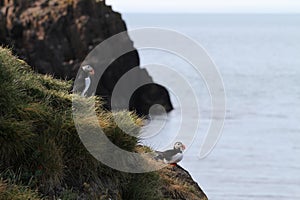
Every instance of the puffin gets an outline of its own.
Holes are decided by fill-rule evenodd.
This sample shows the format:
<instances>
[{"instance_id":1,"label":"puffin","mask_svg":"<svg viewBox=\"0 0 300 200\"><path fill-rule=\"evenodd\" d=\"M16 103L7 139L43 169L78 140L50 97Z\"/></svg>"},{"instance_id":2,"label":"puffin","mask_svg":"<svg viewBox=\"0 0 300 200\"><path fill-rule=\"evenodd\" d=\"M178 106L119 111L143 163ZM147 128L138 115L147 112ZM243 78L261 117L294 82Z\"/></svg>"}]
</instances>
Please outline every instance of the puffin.
<instances>
[{"instance_id":1,"label":"puffin","mask_svg":"<svg viewBox=\"0 0 300 200\"><path fill-rule=\"evenodd\" d=\"M83 97L87 96L87 92L91 84L91 75L92 77L95 73L95 72L92 66L88 65L84 65L86 66L81 67L84 73L85 83L85 87L81 94L82 98Z\"/></svg>"},{"instance_id":2,"label":"puffin","mask_svg":"<svg viewBox=\"0 0 300 200\"><path fill-rule=\"evenodd\" d=\"M174 144L174 148L172 149L161 152L159 151L155 151L155 152L157 155L153 158L158 161L159 160L163 161L165 164L169 164L173 166L176 166L178 162L179 162L182 160L183 156L183 151L184 151L186 147L185 146L182 142L177 142Z\"/></svg>"}]
</instances>

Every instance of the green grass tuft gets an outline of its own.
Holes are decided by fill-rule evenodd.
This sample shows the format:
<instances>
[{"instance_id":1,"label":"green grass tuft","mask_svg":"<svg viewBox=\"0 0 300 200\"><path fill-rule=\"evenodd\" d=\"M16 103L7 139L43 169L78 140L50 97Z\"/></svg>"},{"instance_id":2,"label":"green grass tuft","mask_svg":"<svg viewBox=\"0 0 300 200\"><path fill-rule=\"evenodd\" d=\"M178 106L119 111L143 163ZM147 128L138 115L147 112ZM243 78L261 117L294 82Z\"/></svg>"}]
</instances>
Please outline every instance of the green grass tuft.
<instances>
[{"instance_id":1,"label":"green grass tuft","mask_svg":"<svg viewBox=\"0 0 300 200\"><path fill-rule=\"evenodd\" d=\"M32 190L27 186L18 185L14 183L9 181L5 181L1 179L0 180L0 199L5 200L22 200L26 199L35 200L40 200L42 199L40 193L39 195L37 191L35 191Z\"/></svg>"}]
</instances>

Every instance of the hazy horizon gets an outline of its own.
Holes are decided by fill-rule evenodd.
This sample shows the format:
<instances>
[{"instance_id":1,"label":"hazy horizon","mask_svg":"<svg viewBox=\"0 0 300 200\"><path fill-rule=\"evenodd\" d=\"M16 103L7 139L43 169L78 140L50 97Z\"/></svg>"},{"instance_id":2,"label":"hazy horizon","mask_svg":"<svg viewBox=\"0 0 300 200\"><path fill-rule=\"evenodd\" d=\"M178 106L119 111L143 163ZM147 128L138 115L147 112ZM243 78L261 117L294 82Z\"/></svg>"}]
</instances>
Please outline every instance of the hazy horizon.
<instances>
[{"instance_id":1,"label":"hazy horizon","mask_svg":"<svg viewBox=\"0 0 300 200\"><path fill-rule=\"evenodd\" d=\"M147 14L160 15L173 15L171 14L178 15L300 15L300 11L299 13L294 12L296 13L283 12L281 13L266 13L260 12L262 13L248 12L211 12L186 12L188 13L180 12L166 12L168 13L160 12L124 12L117 10L113 9L115 10L113 11L120 12L123 14L142 14L149 15Z\"/></svg>"},{"instance_id":2,"label":"hazy horizon","mask_svg":"<svg viewBox=\"0 0 300 200\"><path fill-rule=\"evenodd\" d=\"M230 0L226 1L220 0L203 1L199 0L185 0L184 2L179 0L166 0L162 1L156 0L149 1L133 0L122 1L116 0L106 0L107 5L111 5L114 10L124 13L187 13L204 14L208 13L215 14L213 13L228 14L241 14L245 13L254 14L300 14L300 1L292 0L254 0L250 2L245 0Z\"/></svg>"}]
</instances>

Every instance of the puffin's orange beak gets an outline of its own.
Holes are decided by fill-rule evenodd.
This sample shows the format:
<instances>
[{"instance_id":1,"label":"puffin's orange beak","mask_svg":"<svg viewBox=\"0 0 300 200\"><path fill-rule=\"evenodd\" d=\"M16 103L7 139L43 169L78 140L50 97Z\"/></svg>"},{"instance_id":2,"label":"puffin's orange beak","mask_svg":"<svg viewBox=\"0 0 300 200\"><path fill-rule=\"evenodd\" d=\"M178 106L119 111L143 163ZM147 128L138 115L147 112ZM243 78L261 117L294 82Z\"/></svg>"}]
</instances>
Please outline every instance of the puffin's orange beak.
<instances>
[{"instance_id":1,"label":"puffin's orange beak","mask_svg":"<svg viewBox=\"0 0 300 200\"><path fill-rule=\"evenodd\" d=\"M186 148L186 146L184 145L182 145L182 149L185 150Z\"/></svg>"},{"instance_id":2,"label":"puffin's orange beak","mask_svg":"<svg viewBox=\"0 0 300 200\"><path fill-rule=\"evenodd\" d=\"M95 71L93 69L91 72L90 70L90 75L94 75L95 73Z\"/></svg>"}]
</instances>

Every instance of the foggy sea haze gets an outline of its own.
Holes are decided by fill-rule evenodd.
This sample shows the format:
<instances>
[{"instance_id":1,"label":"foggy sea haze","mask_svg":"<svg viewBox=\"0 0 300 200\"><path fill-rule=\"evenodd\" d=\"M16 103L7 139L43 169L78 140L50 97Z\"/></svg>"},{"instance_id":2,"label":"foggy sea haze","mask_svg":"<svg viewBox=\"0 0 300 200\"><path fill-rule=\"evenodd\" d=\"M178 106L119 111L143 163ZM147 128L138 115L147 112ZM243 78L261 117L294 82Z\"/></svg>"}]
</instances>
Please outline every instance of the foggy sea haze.
<instances>
[{"instance_id":1,"label":"foggy sea haze","mask_svg":"<svg viewBox=\"0 0 300 200\"><path fill-rule=\"evenodd\" d=\"M251 199L268 200L274 199L289 200L296 200L300 198L300 89L300 15L268 14L141 14L126 13L123 17L129 30L146 27L158 27L170 29L182 33L196 41L205 49L218 68L223 79L226 95L226 119L221 138L209 156L204 159L199 159L199 151L210 122L210 96L206 88L204 80L196 74L188 63L174 55L159 50L139 50L142 65L157 63L171 67L190 82L200 100L199 105L200 112L199 129L192 144L188 146L181 165L188 170L207 195L210 200L247 200ZM144 143L156 149L166 148L171 146L170 142L180 125L180 107L173 94L172 102L175 108L168 116L168 122L160 134L152 138L145 139ZM151 65L147 67L155 82L159 83L164 79L168 79L173 83L173 87L182 87L176 84L176 79L165 74L156 73L151 71ZM192 112L195 108L190 107L191 113L189 123L197 123L198 119ZM184 101L188 102L190 95L187 91Z\"/></svg>"}]
</instances>

